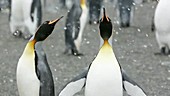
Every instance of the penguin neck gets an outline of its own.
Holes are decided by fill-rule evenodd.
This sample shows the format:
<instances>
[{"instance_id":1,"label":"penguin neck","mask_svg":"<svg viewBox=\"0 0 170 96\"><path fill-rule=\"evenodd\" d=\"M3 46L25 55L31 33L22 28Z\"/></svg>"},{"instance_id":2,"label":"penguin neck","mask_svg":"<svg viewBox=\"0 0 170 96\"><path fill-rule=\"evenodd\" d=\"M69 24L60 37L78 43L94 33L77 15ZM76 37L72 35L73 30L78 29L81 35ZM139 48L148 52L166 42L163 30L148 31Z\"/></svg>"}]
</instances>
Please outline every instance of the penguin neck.
<instances>
[{"instance_id":1,"label":"penguin neck","mask_svg":"<svg viewBox=\"0 0 170 96\"><path fill-rule=\"evenodd\" d=\"M104 44L102 46L100 50L101 53L106 54L104 53L108 54L109 53L110 55L110 52L113 53L113 50L111 46L108 41L109 40L104 40Z\"/></svg>"},{"instance_id":2,"label":"penguin neck","mask_svg":"<svg viewBox=\"0 0 170 96\"><path fill-rule=\"evenodd\" d=\"M25 48L24 53L25 54L30 55L34 54L35 49L34 48L36 41L37 40L32 40L28 42Z\"/></svg>"},{"instance_id":3,"label":"penguin neck","mask_svg":"<svg viewBox=\"0 0 170 96\"><path fill-rule=\"evenodd\" d=\"M108 40L104 40L104 43L100 49L99 52L96 58L97 58L97 60L99 60L100 63L102 61L103 62L104 61L104 62L112 62L113 61L115 62L116 60L115 59L116 58L114 52L110 44L109 43ZM110 63L107 63L110 64ZM100 60L102 60L100 61ZM112 60L110 61L110 60Z\"/></svg>"},{"instance_id":4,"label":"penguin neck","mask_svg":"<svg viewBox=\"0 0 170 96\"><path fill-rule=\"evenodd\" d=\"M82 9L86 8L86 0L80 0L80 4Z\"/></svg>"},{"instance_id":5,"label":"penguin neck","mask_svg":"<svg viewBox=\"0 0 170 96\"><path fill-rule=\"evenodd\" d=\"M100 43L99 48L101 48L103 46L104 42L104 41L101 37L100 35ZM109 43L112 48L112 43L113 35L111 35L111 36L108 40Z\"/></svg>"}]
</instances>

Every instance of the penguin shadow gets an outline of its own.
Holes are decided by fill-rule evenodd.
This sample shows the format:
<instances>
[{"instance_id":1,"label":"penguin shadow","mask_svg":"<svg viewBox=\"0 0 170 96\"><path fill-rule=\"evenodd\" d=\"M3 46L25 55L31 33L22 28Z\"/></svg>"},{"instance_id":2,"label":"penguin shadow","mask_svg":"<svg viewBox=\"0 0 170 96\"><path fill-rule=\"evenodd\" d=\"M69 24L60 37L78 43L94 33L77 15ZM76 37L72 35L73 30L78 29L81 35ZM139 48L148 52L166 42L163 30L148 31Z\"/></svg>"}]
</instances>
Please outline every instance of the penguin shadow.
<instances>
[{"instance_id":1,"label":"penguin shadow","mask_svg":"<svg viewBox=\"0 0 170 96\"><path fill-rule=\"evenodd\" d=\"M153 55L160 56L170 56L170 50L168 50L170 49L166 50L166 47L162 47L164 48L161 48L160 52L153 53L155 54Z\"/></svg>"},{"instance_id":2,"label":"penguin shadow","mask_svg":"<svg viewBox=\"0 0 170 96\"><path fill-rule=\"evenodd\" d=\"M66 51L65 50L62 54L62 55L71 56L84 56L84 54L82 53L74 53L72 52L70 53Z\"/></svg>"},{"instance_id":3,"label":"penguin shadow","mask_svg":"<svg viewBox=\"0 0 170 96\"><path fill-rule=\"evenodd\" d=\"M155 32L155 27L154 20L154 16L152 17L151 26L151 32Z\"/></svg>"},{"instance_id":4,"label":"penguin shadow","mask_svg":"<svg viewBox=\"0 0 170 96\"><path fill-rule=\"evenodd\" d=\"M124 27L126 26L123 27L119 25L119 28L122 28L126 29L130 28L139 29L140 27L139 26L131 25Z\"/></svg>"},{"instance_id":5,"label":"penguin shadow","mask_svg":"<svg viewBox=\"0 0 170 96\"><path fill-rule=\"evenodd\" d=\"M165 53L159 52L155 52L154 55L157 56L170 56L170 53Z\"/></svg>"},{"instance_id":6,"label":"penguin shadow","mask_svg":"<svg viewBox=\"0 0 170 96\"><path fill-rule=\"evenodd\" d=\"M84 54L75 55L69 54L63 53L65 52L60 52L57 56L57 58L81 58L85 56Z\"/></svg>"}]
</instances>

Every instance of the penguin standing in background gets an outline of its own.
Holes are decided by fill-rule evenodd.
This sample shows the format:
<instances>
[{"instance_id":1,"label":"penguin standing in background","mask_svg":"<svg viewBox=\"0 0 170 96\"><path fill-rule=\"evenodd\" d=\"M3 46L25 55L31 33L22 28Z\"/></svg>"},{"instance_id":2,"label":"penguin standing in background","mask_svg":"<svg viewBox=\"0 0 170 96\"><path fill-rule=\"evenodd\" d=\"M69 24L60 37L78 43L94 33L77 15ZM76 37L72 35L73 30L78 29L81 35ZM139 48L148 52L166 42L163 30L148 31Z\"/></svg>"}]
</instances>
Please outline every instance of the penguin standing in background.
<instances>
[{"instance_id":1,"label":"penguin standing in background","mask_svg":"<svg viewBox=\"0 0 170 96\"><path fill-rule=\"evenodd\" d=\"M118 10L120 21L120 27L129 27L132 19L134 10L133 9L133 2L135 1L131 0L118 0L118 4L119 12Z\"/></svg>"},{"instance_id":2,"label":"penguin standing in background","mask_svg":"<svg viewBox=\"0 0 170 96\"><path fill-rule=\"evenodd\" d=\"M97 0L99 1L93 0L89 0L89 17L90 21L89 19L89 24L98 24L99 22L100 13L103 1L104 0Z\"/></svg>"},{"instance_id":3,"label":"penguin standing in background","mask_svg":"<svg viewBox=\"0 0 170 96\"><path fill-rule=\"evenodd\" d=\"M126 75L125 71L122 70L114 54L113 50L108 41L112 34L112 24L110 19L105 13L105 8L104 10L104 14L101 20L100 21L99 26L101 38L102 38L104 42L96 57L90 65L88 69L84 70L85 71L73 79L68 83L64 86L64 87L60 92L58 96L72 96L83 89L84 87L85 89L85 96L123 96L123 89L126 91L128 95L133 96L147 96L143 90L137 83L132 80Z\"/></svg>"},{"instance_id":4,"label":"penguin standing in background","mask_svg":"<svg viewBox=\"0 0 170 96\"><path fill-rule=\"evenodd\" d=\"M68 13L66 21L65 38L65 40L66 48L64 53L67 54L71 51L72 54L76 56L81 55L83 54L79 53L80 49L80 47L82 39L83 32L86 25L88 14L88 10L86 6L86 0L74 0L74 3L72 7Z\"/></svg>"},{"instance_id":5,"label":"penguin standing in background","mask_svg":"<svg viewBox=\"0 0 170 96\"><path fill-rule=\"evenodd\" d=\"M156 8L155 13L154 19L155 27L155 31L156 37L159 47L159 48L161 52L161 54L168 55L170 54L170 23L169 25L170 17L170 9L169 4L170 6L170 0L160 0Z\"/></svg>"},{"instance_id":6,"label":"penguin standing in background","mask_svg":"<svg viewBox=\"0 0 170 96\"><path fill-rule=\"evenodd\" d=\"M13 35L17 37L23 36L25 38L23 39L28 39L33 35L36 30L36 29L41 23L42 15L41 4L41 0L12 0L11 3L10 16L9 18L10 30Z\"/></svg>"},{"instance_id":7,"label":"penguin standing in background","mask_svg":"<svg viewBox=\"0 0 170 96\"><path fill-rule=\"evenodd\" d=\"M37 30L36 32L27 44L25 48L23 53L18 62L16 75L18 91L19 92L19 96L55 96L54 84L52 74L49 66L47 60L46 56L43 50L41 45L41 41L43 41L51 34L53 30L55 25L62 17L61 18L51 21L47 21L42 24Z\"/></svg>"}]
</instances>

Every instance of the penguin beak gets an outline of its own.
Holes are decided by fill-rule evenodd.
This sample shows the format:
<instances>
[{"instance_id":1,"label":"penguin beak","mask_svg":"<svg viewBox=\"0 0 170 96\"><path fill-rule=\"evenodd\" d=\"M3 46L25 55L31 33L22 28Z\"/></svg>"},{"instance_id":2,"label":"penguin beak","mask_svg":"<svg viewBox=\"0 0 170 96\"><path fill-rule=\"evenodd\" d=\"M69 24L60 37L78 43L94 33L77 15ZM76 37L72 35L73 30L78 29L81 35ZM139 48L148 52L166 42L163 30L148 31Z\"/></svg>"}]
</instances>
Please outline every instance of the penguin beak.
<instances>
[{"instance_id":1,"label":"penguin beak","mask_svg":"<svg viewBox=\"0 0 170 96\"><path fill-rule=\"evenodd\" d=\"M103 16L101 22L105 21L105 19L108 23L110 21L108 17L106 15L105 8L103 8Z\"/></svg>"},{"instance_id":2,"label":"penguin beak","mask_svg":"<svg viewBox=\"0 0 170 96\"><path fill-rule=\"evenodd\" d=\"M53 20L48 23L50 25L55 25L60 19L64 17L65 16L62 16L58 19Z\"/></svg>"}]
</instances>

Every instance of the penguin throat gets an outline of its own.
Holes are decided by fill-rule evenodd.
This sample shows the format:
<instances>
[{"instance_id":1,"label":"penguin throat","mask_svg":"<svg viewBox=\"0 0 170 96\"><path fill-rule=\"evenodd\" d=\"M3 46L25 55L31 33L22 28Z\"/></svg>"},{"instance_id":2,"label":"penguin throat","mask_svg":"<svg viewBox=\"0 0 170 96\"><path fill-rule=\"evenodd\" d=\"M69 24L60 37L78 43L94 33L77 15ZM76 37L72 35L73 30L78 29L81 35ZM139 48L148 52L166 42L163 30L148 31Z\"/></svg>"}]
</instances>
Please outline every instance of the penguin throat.
<instances>
[{"instance_id":1,"label":"penguin throat","mask_svg":"<svg viewBox=\"0 0 170 96\"><path fill-rule=\"evenodd\" d=\"M86 6L86 0L81 0L80 5L81 3L81 8L83 8L83 10Z\"/></svg>"},{"instance_id":2,"label":"penguin throat","mask_svg":"<svg viewBox=\"0 0 170 96\"><path fill-rule=\"evenodd\" d=\"M108 39L105 39L102 47L103 49L108 48L112 48L108 41Z\"/></svg>"},{"instance_id":3,"label":"penguin throat","mask_svg":"<svg viewBox=\"0 0 170 96\"><path fill-rule=\"evenodd\" d=\"M109 41L108 43L108 39L104 39L104 43L103 46L110 46Z\"/></svg>"},{"instance_id":4,"label":"penguin throat","mask_svg":"<svg viewBox=\"0 0 170 96\"><path fill-rule=\"evenodd\" d=\"M108 41L109 40L104 40L104 43L101 48L99 52L100 53L104 55L104 53L107 57L108 54L112 54L113 52L113 50L111 46Z\"/></svg>"},{"instance_id":5,"label":"penguin throat","mask_svg":"<svg viewBox=\"0 0 170 96\"><path fill-rule=\"evenodd\" d=\"M28 42L25 48L24 53L30 55L32 55L34 52L34 48L36 41L37 40L32 40Z\"/></svg>"}]
</instances>

